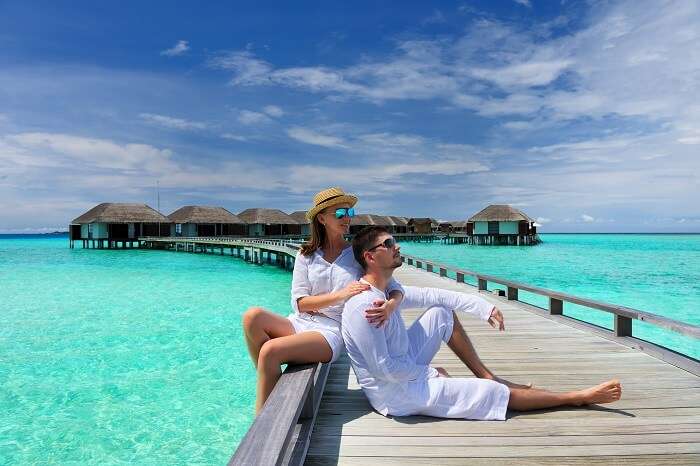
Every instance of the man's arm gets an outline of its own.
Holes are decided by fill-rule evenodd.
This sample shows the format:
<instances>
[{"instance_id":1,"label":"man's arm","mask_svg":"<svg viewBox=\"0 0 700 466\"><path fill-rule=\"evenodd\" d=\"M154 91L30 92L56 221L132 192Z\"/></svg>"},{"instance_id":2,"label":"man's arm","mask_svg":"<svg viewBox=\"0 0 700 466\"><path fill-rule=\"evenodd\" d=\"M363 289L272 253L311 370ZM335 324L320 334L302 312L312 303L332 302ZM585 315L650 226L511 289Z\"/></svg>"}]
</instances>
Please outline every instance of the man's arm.
<instances>
[{"instance_id":1,"label":"man's arm","mask_svg":"<svg viewBox=\"0 0 700 466\"><path fill-rule=\"evenodd\" d=\"M408 286L404 286L404 297L401 308L427 308L433 306L441 306L450 310L465 312L473 314L482 320L488 320L495 306L480 297L458 292L435 288Z\"/></svg>"},{"instance_id":2,"label":"man's arm","mask_svg":"<svg viewBox=\"0 0 700 466\"><path fill-rule=\"evenodd\" d=\"M393 382L399 382L416 379L423 376L427 377L431 375L431 368L426 365L417 365L408 354L393 356L389 354L387 343L386 326L378 328L368 323L365 317L364 312L370 301L362 299L348 302L343 313L343 333L345 338L352 341L345 343L355 351L359 352L366 364L365 368L377 379Z\"/></svg>"}]
</instances>

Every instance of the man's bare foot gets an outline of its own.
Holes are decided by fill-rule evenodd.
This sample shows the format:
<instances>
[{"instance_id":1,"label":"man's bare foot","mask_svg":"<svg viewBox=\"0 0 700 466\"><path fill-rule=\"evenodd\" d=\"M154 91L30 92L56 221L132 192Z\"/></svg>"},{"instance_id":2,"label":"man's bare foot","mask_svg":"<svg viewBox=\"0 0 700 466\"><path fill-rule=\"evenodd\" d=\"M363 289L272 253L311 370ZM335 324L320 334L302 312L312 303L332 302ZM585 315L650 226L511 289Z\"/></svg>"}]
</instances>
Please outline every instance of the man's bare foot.
<instances>
[{"instance_id":1,"label":"man's bare foot","mask_svg":"<svg viewBox=\"0 0 700 466\"><path fill-rule=\"evenodd\" d=\"M619 400L621 396L622 387L618 380L613 379L593 387L580 391L581 395L581 405L590 404L601 404L613 402Z\"/></svg>"},{"instance_id":2,"label":"man's bare foot","mask_svg":"<svg viewBox=\"0 0 700 466\"><path fill-rule=\"evenodd\" d=\"M533 388L533 384L531 383L526 384L526 385L514 383L502 378L495 376L491 379L497 382L505 385L509 387L510 388L525 389L529 389Z\"/></svg>"}]
</instances>

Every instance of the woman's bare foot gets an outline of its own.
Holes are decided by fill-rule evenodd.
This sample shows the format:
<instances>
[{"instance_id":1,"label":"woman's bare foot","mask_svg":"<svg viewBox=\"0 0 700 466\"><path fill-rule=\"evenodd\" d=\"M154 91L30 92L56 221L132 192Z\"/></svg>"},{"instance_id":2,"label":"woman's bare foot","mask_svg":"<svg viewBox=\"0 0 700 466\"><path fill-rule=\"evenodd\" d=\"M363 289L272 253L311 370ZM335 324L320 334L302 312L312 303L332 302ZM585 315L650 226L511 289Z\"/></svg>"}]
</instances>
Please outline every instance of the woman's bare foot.
<instances>
[{"instance_id":1,"label":"woman's bare foot","mask_svg":"<svg viewBox=\"0 0 700 466\"><path fill-rule=\"evenodd\" d=\"M601 404L613 402L619 400L621 396L622 387L618 380L613 379L593 387L580 391L581 397L580 405L593 404Z\"/></svg>"}]
</instances>

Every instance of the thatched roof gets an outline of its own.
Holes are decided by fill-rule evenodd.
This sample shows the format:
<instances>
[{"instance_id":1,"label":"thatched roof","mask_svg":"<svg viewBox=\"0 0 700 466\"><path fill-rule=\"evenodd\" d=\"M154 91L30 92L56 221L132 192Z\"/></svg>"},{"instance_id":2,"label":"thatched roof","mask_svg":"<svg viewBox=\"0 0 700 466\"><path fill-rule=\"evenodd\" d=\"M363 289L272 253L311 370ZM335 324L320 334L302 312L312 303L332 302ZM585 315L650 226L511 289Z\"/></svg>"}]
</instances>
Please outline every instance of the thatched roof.
<instances>
[{"instance_id":1,"label":"thatched roof","mask_svg":"<svg viewBox=\"0 0 700 466\"><path fill-rule=\"evenodd\" d=\"M389 218L385 216L376 215L372 214L361 214L357 215L351 219L351 225L367 226L371 225L382 226L392 226L393 224Z\"/></svg>"},{"instance_id":2,"label":"thatched roof","mask_svg":"<svg viewBox=\"0 0 700 466\"><path fill-rule=\"evenodd\" d=\"M468 221L445 221L440 223L441 226L446 226L448 225L454 228L462 228L466 226L467 222Z\"/></svg>"},{"instance_id":3,"label":"thatched roof","mask_svg":"<svg viewBox=\"0 0 700 466\"><path fill-rule=\"evenodd\" d=\"M173 222L183 224L187 223L196 224L246 224L243 220L222 207L198 206L185 206L168 215Z\"/></svg>"},{"instance_id":4,"label":"thatched roof","mask_svg":"<svg viewBox=\"0 0 700 466\"><path fill-rule=\"evenodd\" d=\"M374 225L373 221L372 221L370 216L367 214L359 214L351 218L351 220L350 224L353 225L366 226L370 225Z\"/></svg>"},{"instance_id":5,"label":"thatched roof","mask_svg":"<svg viewBox=\"0 0 700 466\"><path fill-rule=\"evenodd\" d=\"M278 209L252 208L243 211L238 214L238 217L249 224L288 224L296 225L300 223L289 215Z\"/></svg>"},{"instance_id":6,"label":"thatched roof","mask_svg":"<svg viewBox=\"0 0 700 466\"><path fill-rule=\"evenodd\" d=\"M75 224L104 223L173 223L170 219L145 204L119 203L101 203L75 219L71 222Z\"/></svg>"},{"instance_id":7,"label":"thatched roof","mask_svg":"<svg viewBox=\"0 0 700 466\"><path fill-rule=\"evenodd\" d=\"M294 212L289 214L291 217L301 224L310 224L309 220L306 217L306 211L296 211Z\"/></svg>"},{"instance_id":8,"label":"thatched roof","mask_svg":"<svg viewBox=\"0 0 700 466\"><path fill-rule=\"evenodd\" d=\"M437 220L436 220L432 218L412 218L408 220L408 224L410 225L417 224L421 224L430 223L437 226L438 224Z\"/></svg>"},{"instance_id":9,"label":"thatched roof","mask_svg":"<svg viewBox=\"0 0 700 466\"><path fill-rule=\"evenodd\" d=\"M509 205L490 205L467 220L470 222L479 221L524 221L533 222L533 220L521 211Z\"/></svg>"},{"instance_id":10,"label":"thatched roof","mask_svg":"<svg viewBox=\"0 0 700 466\"><path fill-rule=\"evenodd\" d=\"M389 226L393 226L394 224L392 220L387 216L369 214L370 218L376 223L373 224L386 227Z\"/></svg>"},{"instance_id":11,"label":"thatched roof","mask_svg":"<svg viewBox=\"0 0 700 466\"><path fill-rule=\"evenodd\" d=\"M393 216L387 216L392 223L397 226L407 226L409 220L405 217Z\"/></svg>"}]
</instances>

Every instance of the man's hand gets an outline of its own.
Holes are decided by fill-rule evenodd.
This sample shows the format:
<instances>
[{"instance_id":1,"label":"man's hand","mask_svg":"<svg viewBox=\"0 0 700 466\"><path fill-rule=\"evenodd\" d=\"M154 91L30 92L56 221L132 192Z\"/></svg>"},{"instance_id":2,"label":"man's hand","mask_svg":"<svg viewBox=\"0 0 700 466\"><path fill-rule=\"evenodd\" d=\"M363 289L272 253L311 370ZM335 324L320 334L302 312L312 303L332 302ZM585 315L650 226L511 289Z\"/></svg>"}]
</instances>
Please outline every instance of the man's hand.
<instances>
[{"instance_id":1,"label":"man's hand","mask_svg":"<svg viewBox=\"0 0 700 466\"><path fill-rule=\"evenodd\" d=\"M505 331L505 327L503 314L501 312L495 305L488 320L489 324L494 328L497 328L501 331Z\"/></svg>"},{"instance_id":2,"label":"man's hand","mask_svg":"<svg viewBox=\"0 0 700 466\"><path fill-rule=\"evenodd\" d=\"M378 328L386 323L391 314L395 309L395 302L392 300L376 300L372 303L373 307L365 311L367 320L370 325L374 325Z\"/></svg>"},{"instance_id":3,"label":"man's hand","mask_svg":"<svg viewBox=\"0 0 700 466\"><path fill-rule=\"evenodd\" d=\"M438 377L448 378L451 377L445 369L441 367L435 367L438 373Z\"/></svg>"}]
</instances>

